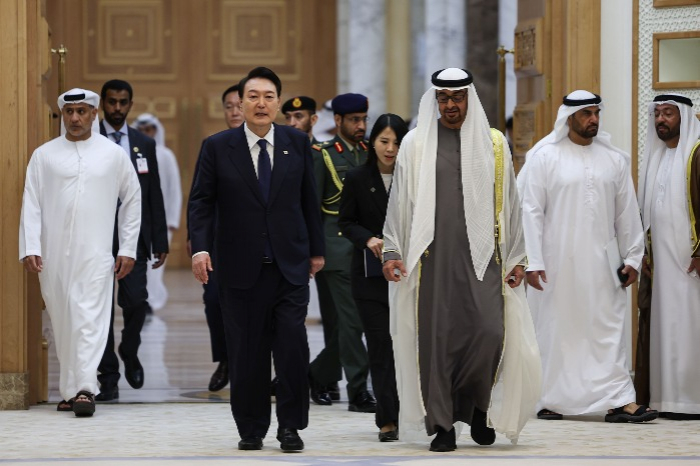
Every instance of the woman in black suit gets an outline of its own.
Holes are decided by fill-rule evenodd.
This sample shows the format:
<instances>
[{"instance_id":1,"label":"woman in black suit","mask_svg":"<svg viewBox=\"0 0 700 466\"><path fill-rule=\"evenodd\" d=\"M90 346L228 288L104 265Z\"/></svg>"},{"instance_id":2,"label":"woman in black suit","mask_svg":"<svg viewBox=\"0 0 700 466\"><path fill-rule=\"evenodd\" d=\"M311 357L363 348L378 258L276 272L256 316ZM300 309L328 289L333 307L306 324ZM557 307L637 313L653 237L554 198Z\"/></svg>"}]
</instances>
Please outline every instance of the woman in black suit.
<instances>
[{"instance_id":1,"label":"woman in black suit","mask_svg":"<svg viewBox=\"0 0 700 466\"><path fill-rule=\"evenodd\" d=\"M399 116L392 114L383 114L377 120L370 133L368 158L367 163L348 172L344 182L339 213L339 226L344 236L355 245L352 261L351 278L352 293L357 305L366 335L372 382L377 403L376 414L376 424L380 429L378 436L381 442L398 440L398 425L399 403L397 391L392 342L389 327L388 284L381 274L382 233L395 161L401 141L408 130L406 123ZM377 272L372 274L372 264Z\"/></svg>"}]
</instances>

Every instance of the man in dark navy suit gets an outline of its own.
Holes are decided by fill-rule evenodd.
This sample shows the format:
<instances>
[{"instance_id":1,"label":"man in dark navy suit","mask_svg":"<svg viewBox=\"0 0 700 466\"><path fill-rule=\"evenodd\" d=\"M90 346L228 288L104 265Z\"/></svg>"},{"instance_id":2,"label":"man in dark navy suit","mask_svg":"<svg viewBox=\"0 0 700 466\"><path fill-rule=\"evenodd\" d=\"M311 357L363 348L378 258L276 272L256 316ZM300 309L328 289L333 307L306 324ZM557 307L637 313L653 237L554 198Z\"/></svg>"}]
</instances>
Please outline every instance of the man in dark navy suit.
<instances>
[{"instance_id":1,"label":"man in dark navy suit","mask_svg":"<svg viewBox=\"0 0 700 466\"><path fill-rule=\"evenodd\" d=\"M141 342L140 333L150 309L147 290L147 262L152 255L157 259L152 268L162 267L169 251L165 213L155 149L155 141L127 125L126 120L132 105L133 91L130 83L120 80L111 80L104 84L101 91L101 103L105 118L100 123L100 133L122 147L131 160L137 173L141 188L142 204L142 218L137 249L137 257L132 273L119 280L117 303L123 309L124 327L118 352L125 365L124 375L129 385L136 389L142 388L144 381L144 371L137 354ZM101 393L96 396L96 401L110 401L118 398L119 363L114 350L114 307L112 313L107 345L98 369ZM115 228L114 251L115 256L119 241Z\"/></svg>"},{"instance_id":2,"label":"man in dark navy suit","mask_svg":"<svg viewBox=\"0 0 700 466\"><path fill-rule=\"evenodd\" d=\"M205 141L200 155L199 170L190 198L189 213L193 273L200 282L207 283L209 272L216 268L229 360L231 387L231 408L241 439L237 447L242 450L261 450L270 424L270 352L272 352L279 382L276 395L277 438L283 451L302 451L305 445L297 433L308 425L308 379L309 353L305 322L309 297L309 278L324 266L324 242L314 178L309 137L294 129L272 123L280 107L281 82L275 73L263 66L251 71L240 83L239 93L245 121L243 126L216 134ZM217 256L211 258L209 252L214 250Z\"/></svg>"}]
</instances>

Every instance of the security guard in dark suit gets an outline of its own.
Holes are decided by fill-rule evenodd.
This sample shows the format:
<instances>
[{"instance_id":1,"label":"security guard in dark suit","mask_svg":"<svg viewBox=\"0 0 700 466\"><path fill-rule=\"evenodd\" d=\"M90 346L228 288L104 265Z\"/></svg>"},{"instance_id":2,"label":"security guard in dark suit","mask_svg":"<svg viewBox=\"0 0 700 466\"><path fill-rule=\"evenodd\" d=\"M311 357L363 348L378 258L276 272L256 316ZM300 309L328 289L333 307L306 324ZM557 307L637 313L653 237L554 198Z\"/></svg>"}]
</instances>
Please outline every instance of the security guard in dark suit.
<instances>
[{"instance_id":1,"label":"security guard in dark suit","mask_svg":"<svg viewBox=\"0 0 700 466\"><path fill-rule=\"evenodd\" d=\"M368 360L367 352L362 339L363 329L359 314L351 294L350 271L353 245L343 237L338 225L338 212L343 182L346 172L365 163L367 159L367 147L364 141L367 120L368 98L359 94L344 94L333 98L332 105L338 135L330 141L313 146L315 174L320 200L326 245L325 267L316 277L326 346L310 366L311 395L314 402L324 405L333 404L327 389L340 379L338 360L344 369L347 381L347 391L350 411L374 413L376 409L376 402L372 394L367 390Z\"/></svg>"}]
</instances>

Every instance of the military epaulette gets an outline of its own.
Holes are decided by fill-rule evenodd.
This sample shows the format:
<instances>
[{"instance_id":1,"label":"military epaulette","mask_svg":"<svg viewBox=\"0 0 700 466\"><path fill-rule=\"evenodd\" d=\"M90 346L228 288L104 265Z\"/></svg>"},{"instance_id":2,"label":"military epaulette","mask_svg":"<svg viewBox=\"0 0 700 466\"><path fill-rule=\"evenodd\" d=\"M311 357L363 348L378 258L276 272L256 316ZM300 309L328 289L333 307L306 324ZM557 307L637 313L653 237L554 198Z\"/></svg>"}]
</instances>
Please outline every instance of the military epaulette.
<instances>
[{"instance_id":1,"label":"military epaulette","mask_svg":"<svg viewBox=\"0 0 700 466\"><path fill-rule=\"evenodd\" d=\"M362 148L364 151L368 151L368 147L364 141L360 141L359 144Z\"/></svg>"},{"instance_id":2,"label":"military epaulette","mask_svg":"<svg viewBox=\"0 0 700 466\"><path fill-rule=\"evenodd\" d=\"M339 154L344 152L344 149L343 144L342 144L338 141L337 140L334 144L334 147Z\"/></svg>"}]
</instances>

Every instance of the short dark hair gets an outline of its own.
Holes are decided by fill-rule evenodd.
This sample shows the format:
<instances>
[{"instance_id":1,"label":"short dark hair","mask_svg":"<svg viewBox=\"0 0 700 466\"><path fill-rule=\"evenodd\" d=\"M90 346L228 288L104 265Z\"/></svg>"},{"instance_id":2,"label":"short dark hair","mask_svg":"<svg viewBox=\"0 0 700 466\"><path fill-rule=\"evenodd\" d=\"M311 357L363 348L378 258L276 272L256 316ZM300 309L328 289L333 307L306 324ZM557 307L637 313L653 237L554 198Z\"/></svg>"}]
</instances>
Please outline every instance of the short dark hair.
<instances>
[{"instance_id":1,"label":"short dark hair","mask_svg":"<svg viewBox=\"0 0 700 466\"><path fill-rule=\"evenodd\" d=\"M112 79L114 80L107 81L103 86L101 90L101 99L103 102L106 97L107 90L113 90L120 91L125 90L128 92L130 101L133 100L133 90L130 84L126 81L117 79Z\"/></svg>"},{"instance_id":2,"label":"short dark hair","mask_svg":"<svg viewBox=\"0 0 700 466\"><path fill-rule=\"evenodd\" d=\"M275 85L278 98L281 94L282 85L281 81L277 75L271 70L265 67L257 67L250 71L247 76L242 79L239 83L238 94L242 100L245 86L249 80L256 78L260 78L269 80Z\"/></svg>"},{"instance_id":3,"label":"short dark hair","mask_svg":"<svg viewBox=\"0 0 700 466\"><path fill-rule=\"evenodd\" d=\"M227 95L233 92L239 93L238 92L240 87L239 84L235 84L226 89L222 95L222 103L225 102Z\"/></svg>"},{"instance_id":4,"label":"short dark hair","mask_svg":"<svg viewBox=\"0 0 700 466\"><path fill-rule=\"evenodd\" d=\"M370 133L369 140L368 156L366 164L369 165L377 164L377 155L374 146L375 141L382 131L388 127L392 129L396 135L399 145L408 131L408 127L405 121L398 115L390 113L386 113L378 117Z\"/></svg>"}]
</instances>

